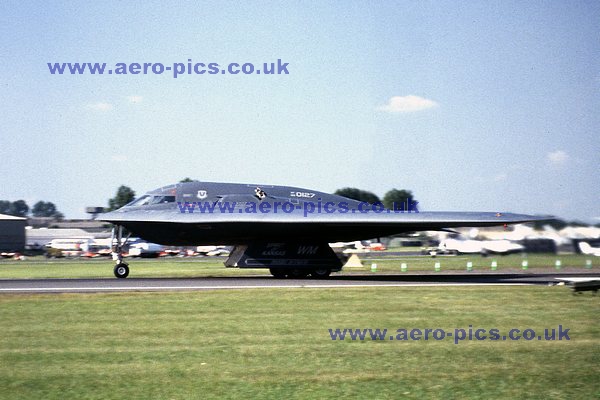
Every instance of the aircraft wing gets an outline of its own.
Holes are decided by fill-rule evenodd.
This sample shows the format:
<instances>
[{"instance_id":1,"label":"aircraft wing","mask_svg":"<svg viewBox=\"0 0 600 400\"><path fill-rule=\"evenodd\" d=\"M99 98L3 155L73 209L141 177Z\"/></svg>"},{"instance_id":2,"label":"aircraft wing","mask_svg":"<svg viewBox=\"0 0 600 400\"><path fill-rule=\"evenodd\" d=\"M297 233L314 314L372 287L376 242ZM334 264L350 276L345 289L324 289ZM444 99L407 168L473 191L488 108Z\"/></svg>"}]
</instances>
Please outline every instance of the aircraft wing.
<instances>
[{"instance_id":1,"label":"aircraft wing","mask_svg":"<svg viewBox=\"0 0 600 400\"><path fill-rule=\"evenodd\" d=\"M528 215L504 213L464 212L414 212L408 213L380 212L359 212L350 210L346 213L306 213L299 209L289 213L282 212L256 213L233 212L229 213L182 213L177 210L120 210L101 215L98 219L122 226L152 242L175 245L180 244L240 243L259 240L324 240L328 242L361 240L406 232L432 230L440 230L459 227L481 227L530 222L547 219Z\"/></svg>"}]
</instances>

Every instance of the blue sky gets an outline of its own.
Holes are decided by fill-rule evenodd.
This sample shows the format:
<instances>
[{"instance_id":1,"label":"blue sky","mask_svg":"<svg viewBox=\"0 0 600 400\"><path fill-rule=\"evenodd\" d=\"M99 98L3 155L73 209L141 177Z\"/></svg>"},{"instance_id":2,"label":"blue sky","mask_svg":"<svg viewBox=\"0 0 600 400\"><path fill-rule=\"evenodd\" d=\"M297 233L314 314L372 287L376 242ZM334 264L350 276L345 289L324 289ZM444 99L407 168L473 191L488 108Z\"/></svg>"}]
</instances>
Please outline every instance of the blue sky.
<instances>
[{"instance_id":1,"label":"blue sky","mask_svg":"<svg viewBox=\"0 0 600 400\"><path fill-rule=\"evenodd\" d=\"M84 217L85 206L104 205L122 183L139 193L189 177L209 181L246 182L293 185L328 191L351 185L382 195L391 188L413 190L422 210L495 210L547 214L598 223L600 207L600 2L537 2L226 2L106 2L53 5L42 2L3 2L0 6L0 106L2 110L0 200L53 201L68 218ZM288 62L289 75L168 75L50 75L46 62L164 63L186 62L190 58L195 62Z\"/></svg>"}]
</instances>

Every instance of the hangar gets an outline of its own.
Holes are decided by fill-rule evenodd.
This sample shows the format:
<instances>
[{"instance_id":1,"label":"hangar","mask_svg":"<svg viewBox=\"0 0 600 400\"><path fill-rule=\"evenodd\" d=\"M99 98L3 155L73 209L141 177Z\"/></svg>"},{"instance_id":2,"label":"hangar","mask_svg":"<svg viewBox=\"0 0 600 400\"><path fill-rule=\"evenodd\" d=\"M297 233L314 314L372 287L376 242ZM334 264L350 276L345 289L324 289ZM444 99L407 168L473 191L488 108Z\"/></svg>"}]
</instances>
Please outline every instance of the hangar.
<instances>
[{"instance_id":1,"label":"hangar","mask_svg":"<svg viewBox=\"0 0 600 400\"><path fill-rule=\"evenodd\" d=\"M25 227L27 223L27 218L12 216L10 215L0 214L0 252L22 252L25 248Z\"/></svg>"}]
</instances>

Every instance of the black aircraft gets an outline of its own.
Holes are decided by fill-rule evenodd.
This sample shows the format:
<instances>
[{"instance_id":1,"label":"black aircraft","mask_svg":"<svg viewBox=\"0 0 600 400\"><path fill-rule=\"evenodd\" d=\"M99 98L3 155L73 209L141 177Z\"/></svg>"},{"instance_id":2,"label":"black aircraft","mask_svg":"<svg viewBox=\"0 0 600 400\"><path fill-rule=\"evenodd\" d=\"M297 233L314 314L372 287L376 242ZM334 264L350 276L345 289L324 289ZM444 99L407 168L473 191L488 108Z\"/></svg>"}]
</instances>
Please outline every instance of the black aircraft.
<instances>
[{"instance_id":1,"label":"black aircraft","mask_svg":"<svg viewBox=\"0 0 600 400\"><path fill-rule=\"evenodd\" d=\"M123 229L150 242L176 246L226 244L235 246L225 263L226 267L253 268L268 268L276 278L310 276L322 279L342 269L342 261L327 243L382 237L400 233L429 230L443 230L456 227L480 227L528 222L543 219L535 216L493 212L420 212L414 204L395 205L394 210L384 209L382 204L371 205L340 196L297 187L205 182L194 181L167 186L151 191L121 208L101 215L98 219L113 224L113 250L116 262L114 273L117 278L126 278L129 273L128 265L123 262L122 249L126 240L123 236Z\"/></svg>"}]
</instances>

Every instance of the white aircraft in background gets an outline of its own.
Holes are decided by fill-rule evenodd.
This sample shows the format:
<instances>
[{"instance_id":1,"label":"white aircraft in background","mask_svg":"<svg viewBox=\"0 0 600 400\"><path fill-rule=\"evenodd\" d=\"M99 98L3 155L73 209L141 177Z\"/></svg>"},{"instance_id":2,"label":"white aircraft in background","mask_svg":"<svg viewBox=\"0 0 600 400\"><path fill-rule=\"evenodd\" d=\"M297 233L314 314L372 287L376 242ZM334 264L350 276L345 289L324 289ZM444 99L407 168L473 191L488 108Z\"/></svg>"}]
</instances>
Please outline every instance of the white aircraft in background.
<instances>
[{"instance_id":1,"label":"white aircraft in background","mask_svg":"<svg viewBox=\"0 0 600 400\"><path fill-rule=\"evenodd\" d=\"M360 253L368 253L372 251L383 251L387 249L383 244L378 242L364 241L352 241L350 242L337 242L329 243L329 246L333 249L341 249L343 253L347 254Z\"/></svg>"},{"instance_id":2,"label":"white aircraft in background","mask_svg":"<svg viewBox=\"0 0 600 400\"><path fill-rule=\"evenodd\" d=\"M134 244L130 246L129 251L129 256L138 257L159 257L164 250L166 248L162 245L146 242L140 242Z\"/></svg>"},{"instance_id":3,"label":"white aircraft in background","mask_svg":"<svg viewBox=\"0 0 600 400\"><path fill-rule=\"evenodd\" d=\"M441 241L438 247L439 251L443 253L460 253L464 254L477 253L481 253L483 250L482 241L474 240L467 240L449 239Z\"/></svg>"},{"instance_id":4,"label":"white aircraft in background","mask_svg":"<svg viewBox=\"0 0 600 400\"><path fill-rule=\"evenodd\" d=\"M583 254L589 255L600 256L600 247L592 247L589 243L585 242L579 242L579 248Z\"/></svg>"},{"instance_id":5,"label":"white aircraft in background","mask_svg":"<svg viewBox=\"0 0 600 400\"><path fill-rule=\"evenodd\" d=\"M82 238L57 238L53 239L45 245L46 248L50 248L60 250L64 252L73 252L88 251L89 244L94 241L92 239Z\"/></svg>"},{"instance_id":6,"label":"white aircraft in background","mask_svg":"<svg viewBox=\"0 0 600 400\"><path fill-rule=\"evenodd\" d=\"M492 240L490 241L484 241L483 246L486 251L491 253L504 254L519 252L523 251L525 249L523 245L506 240Z\"/></svg>"},{"instance_id":7,"label":"white aircraft in background","mask_svg":"<svg viewBox=\"0 0 600 400\"><path fill-rule=\"evenodd\" d=\"M500 254L506 254L523 251L525 246L506 240L485 240L487 241L470 240L446 239L440 243L438 249L443 253L468 254L478 253L483 254L493 253Z\"/></svg>"},{"instance_id":8,"label":"white aircraft in background","mask_svg":"<svg viewBox=\"0 0 600 400\"><path fill-rule=\"evenodd\" d=\"M195 251L199 254L201 255L208 256L214 256L229 255L230 251L230 248L226 246L220 245L211 245L207 246L197 246Z\"/></svg>"}]
</instances>

